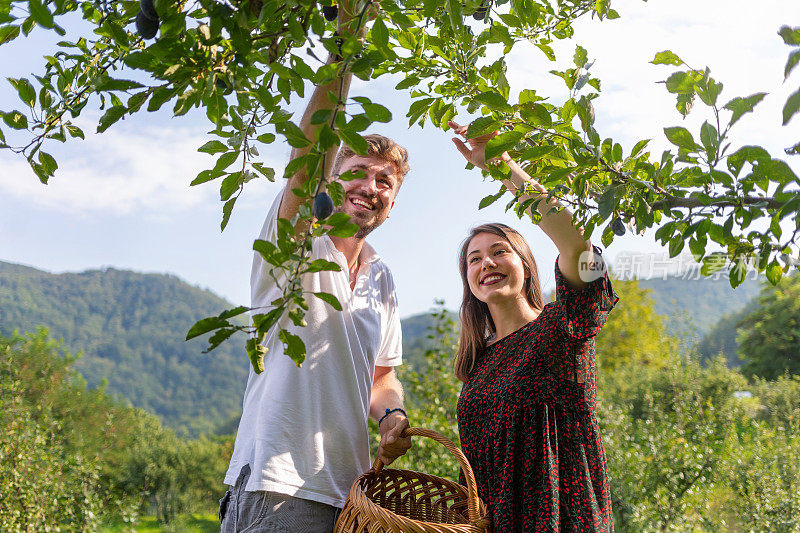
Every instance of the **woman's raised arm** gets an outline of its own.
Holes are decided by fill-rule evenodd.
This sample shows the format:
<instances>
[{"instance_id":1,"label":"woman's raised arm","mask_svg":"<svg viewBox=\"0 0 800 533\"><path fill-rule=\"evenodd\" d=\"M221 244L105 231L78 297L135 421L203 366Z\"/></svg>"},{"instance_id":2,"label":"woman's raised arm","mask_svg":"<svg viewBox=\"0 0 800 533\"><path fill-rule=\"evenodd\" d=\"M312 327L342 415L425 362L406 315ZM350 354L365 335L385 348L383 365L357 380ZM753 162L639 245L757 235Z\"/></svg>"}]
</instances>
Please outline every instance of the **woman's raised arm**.
<instances>
[{"instance_id":1,"label":"woman's raised arm","mask_svg":"<svg viewBox=\"0 0 800 533\"><path fill-rule=\"evenodd\" d=\"M503 181L507 189L513 192L526 189L528 184L532 189L532 193L525 193L520 196L520 201L541 198L541 201L528 207L528 213L531 214L532 206L536 205L541 218L538 225L553 242L559 250L558 266L563 276L570 285L579 288L587 284L578 274L582 271L587 272L593 268L589 263L595 260L591 243L584 239L582 229L575 226L572 217L572 213L555 198L547 199L548 191L537 181L528 174L505 152L495 160L487 162L485 158L485 150L487 142L498 133L496 132L470 139L466 138L467 127L451 121L448 123L455 133L466 139L466 143L457 137L453 138L455 146L468 162L487 171L489 166L497 164L506 164L511 171L511 176Z\"/></svg>"}]
</instances>

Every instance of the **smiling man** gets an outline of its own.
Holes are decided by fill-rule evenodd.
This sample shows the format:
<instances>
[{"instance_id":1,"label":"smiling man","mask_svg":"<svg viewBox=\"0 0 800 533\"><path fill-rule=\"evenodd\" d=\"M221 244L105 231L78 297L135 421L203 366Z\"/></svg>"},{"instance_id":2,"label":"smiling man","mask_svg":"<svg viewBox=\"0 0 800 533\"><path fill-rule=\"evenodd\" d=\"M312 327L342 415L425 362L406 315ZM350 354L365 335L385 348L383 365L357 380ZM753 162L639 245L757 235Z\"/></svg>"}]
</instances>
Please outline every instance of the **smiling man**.
<instances>
[{"instance_id":1,"label":"smiling man","mask_svg":"<svg viewBox=\"0 0 800 533\"><path fill-rule=\"evenodd\" d=\"M235 446L225 481L231 487L219 505L222 532L331 532L354 479L370 467L368 417L378 420L381 440L377 455L386 465L408 450L411 440L399 436L409 425L403 409L403 391L392 367L401 363L401 332L394 285L390 271L366 240L367 235L387 219L409 166L406 149L381 135L367 135L368 153L362 157L344 145L336 155L334 148L326 159L333 162L330 175L335 178L349 171L356 171L356 179L340 180L345 192L343 203L337 210L348 214L359 230L350 238L323 236L312 240L312 258L336 262L342 269L305 274L302 280L304 291L335 294L343 308L340 312L318 298L309 298L305 327L297 328L287 320L276 325L266 336L264 370L260 375L250 371ZM303 169L290 178L271 206L259 238L277 243L278 219L293 220L303 200L291 192L310 178ZM265 260L256 252L251 275L251 306L265 313L282 292ZM314 90L300 125L308 138L314 138L313 113L330 107L329 90L347 97L350 75ZM302 337L308 351L304 365L298 369L286 354L276 332L281 326ZM348 3L340 4L339 33L348 26ZM305 155L309 148L293 149L292 160Z\"/></svg>"}]
</instances>

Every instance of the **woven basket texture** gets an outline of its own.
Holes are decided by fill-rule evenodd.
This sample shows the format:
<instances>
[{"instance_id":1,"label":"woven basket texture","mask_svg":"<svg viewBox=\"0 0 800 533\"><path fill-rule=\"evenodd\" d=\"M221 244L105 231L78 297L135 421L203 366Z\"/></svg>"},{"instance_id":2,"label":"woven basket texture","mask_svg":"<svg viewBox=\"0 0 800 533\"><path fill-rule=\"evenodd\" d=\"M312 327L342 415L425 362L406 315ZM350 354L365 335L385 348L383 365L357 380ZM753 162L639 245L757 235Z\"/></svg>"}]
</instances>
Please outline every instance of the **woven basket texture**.
<instances>
[{"instance_id":1,"label":"woven basket texture","mask_svg":"<svg viewBox=\"0 0 800 533\"><path fill-rule=\"evenodd\" d=\"M437 432L420 428L409 428L404 435L427 436L444 445L458 460L467 480L468 487L440 477L414 471L382 468L381 460L376 460L373 468L358 478L352 486L344 507L337 521L334 533L490 533L490 524L485 506L477 495L473 473L463 453L453 443Z\"/></svg>"}]
</instances>

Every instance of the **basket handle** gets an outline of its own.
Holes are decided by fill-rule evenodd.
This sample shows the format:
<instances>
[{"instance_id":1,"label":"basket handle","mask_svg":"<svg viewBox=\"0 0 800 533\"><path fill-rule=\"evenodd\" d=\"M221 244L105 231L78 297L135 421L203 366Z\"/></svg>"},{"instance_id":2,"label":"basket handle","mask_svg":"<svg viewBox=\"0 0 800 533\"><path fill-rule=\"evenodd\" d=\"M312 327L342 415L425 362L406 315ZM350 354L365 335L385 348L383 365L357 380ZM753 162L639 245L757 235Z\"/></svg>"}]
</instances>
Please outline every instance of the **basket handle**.
<instances>
[{"instance_id":1,"label":"basket handle","mask_svg":"<svg viewBox=\"0 0 800 533\"><path fill-rule=\"evenodd\" d=\"M421 428L406 428L401 435L402 437L421 436L427 437L432 439L443 445L457 460L466 479L468 496L467 500L469 520L474 523L480 519L479 510L479 500L476 483L472 469L466 457L460 449L450 440L441 434L433 430ZM376 458L371 469L377 474L383 467L383 463L380 458Z\"/></svg>"}]
</instances>

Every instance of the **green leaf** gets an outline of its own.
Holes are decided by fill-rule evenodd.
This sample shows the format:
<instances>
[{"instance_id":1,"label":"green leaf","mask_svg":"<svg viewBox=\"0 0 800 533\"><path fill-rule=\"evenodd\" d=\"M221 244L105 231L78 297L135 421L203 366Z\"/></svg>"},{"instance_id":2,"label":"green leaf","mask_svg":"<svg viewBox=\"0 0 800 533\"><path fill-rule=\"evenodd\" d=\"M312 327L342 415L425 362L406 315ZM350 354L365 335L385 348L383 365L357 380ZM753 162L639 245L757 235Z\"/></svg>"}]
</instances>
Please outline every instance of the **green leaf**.
<instances>
[{"instance_id":1,"label":"green leaf","mask_svg":"<svg viewBox=\"0 0 800 533\"><path fill-rule=\"evenodd\" d=\"M304 272L307 273L313 273L323 271L332 271L336 272L341 271L341 267L338 263L329 261L322 259L316 259L310 263L307 267Z\"/></svg>"},{"instance_id":2,"label":"green leaf","mask_svg":"<svg viewBox=\"0 0 800 533\"><path fill-rule=\"evenodd\" d=\"M219 315L220 318L227 319L240 315L250 310L250 308L245 306L237 306L237 307L227 310L223 312Z\"/></svg>"},{"instance_id":3,"label":"green leaf","mask_svg":"<svg viewBox=\"0 0 800 533\"><path fill-rule=\"evenodd\" d=\"M347 146L348 146L357 154L364 155L368 152L369 146L366 140L360 135L347 128L342 128L338 131L340 136Z\"/></svg>"},{"instance_id":4,"label":"green leaf","mask_svg":"<svg viewBox=\"0 0 800 533\"><path fill-rule=\"evenodd\" d=\"M38 152L38 157L43 169L48 175L52 176L55 172L58 167L56 160L49 154L42 151Z\"/></svg>"},{"instance_id":5,"label":"green leaf","mask_svg":"<svg viewBox=\"0 0 800 533\"><path fill-rule=\"evenodd\" d=\"M223 171L205 170L199 173L196 177L190 184L190 186L194 186L200 184L213 180L223 175Z\"/></svg>"},{"instance_id":6,"label":"green leaf","mask_svg":"<svg viewBox=\"0 0 800 533\"><path fill-rule=\"evenodd\" d=\"M132 89L144 87L141 83L130 80L116 79L110 77L106 77L98 82L96 89L99 91L126 91Z\"/></svg>"},{"instance_id":7,"label":"green leaf","mask_svg":"<svg viewBox=\"0 0 800 533\"><path fill-rule=\"evenodd\" d=\"M605 190L598 200L598 211L601 217L601 220L605 220L613 213L616 206L616 195L619 188L617 185L612 185Z\"/></svg>"},{"instance_id":8,"label":"green leaf","mask_svg":"<svg viewBox=\"0 0 800 533\"><path fill-rule=\"evenodd\" d=\"M27 129L28 125L27 118L24 114L16 110L11 111L3 113L3 119L6 124L12 128L18 130Z\"/></svg>"},{"instance_id":9,"label":"green leaf","mask_svg":"<svg viewBox=\"0 0 800 533\"><path fill-rule=\"evenodd\" d=\"M34 107L36 100L36 93L34 89L27 79L24 78L16 80L9 78L9 80L15 87L21 100L30 107Z\"/></svg>"},{"instance_id":10,"label":"green leaf","mask_svg":"<svg viewBox=\"0 0 800 533\"><path fill-rule=\"evenodd\" d=\"M422 98L411 103L406 117L409 117L409 125L413 124L421 117L425 115L430 107L436 99L432 98Z\"/></svg>"},{"instance_id":11,"label":"green leaf","mask_svg":"<svg viewBox=\"0 0 800 533\"><path fill-rule=\"evenodd\" d=\"M286 137L289 144L296 148L302 148L312 144L310 140L308 140L302 130L292 122L287 120L275 126L276 131Z\"/></svg>"},{"instance_id":12,"label":"green leaf","mask_svg":"<svg viewBox=\"0 0 800 533\"><path fill-rule=\"evenodd\" d=\"M774 259L767 267L765 271L766 276L769 282L773 285L777 285L780 281L783 274L783 270L778 261Z\"/></svg>"},{"instance_id":13,"label":"green leaf","mask_svg":"<svg viewBox=\"0 0 800 533\"><path fill-rule=\"evenodd\" d=\"M723 84L715 82L712 78L707 78L700 81L694 86L697 94L706 105L713 106L716 104L717 99L723 88Z\"/></svg>"},{"instance_id":14,"label":"green leaf","mask_svg":"<svg viewBox=\"0 0 800 533\"><path fill-rule=\"evenodd\" d=\"M115 105L107 110L105 114L100 118L97 129L97 133L101 133L105 131L113 124L119 120L125 115L126 107L122 105Z\"/></svg>"},{"instance_id":15,"label":"green leaf","mask_svg":"<svg viewBox=\"0 0 800 533\"><path fill-rule=\"evenodd\" d=\"M715 159L718 146L718 133L715 127L705 121L701 127L701 142L706 150L709 160L712 161Z\"/></svg>"},{"instance_id":16,"label":"green leaf","mask_svg":"<svg viewBox=\"0 0 800 533\"><path fill-rule=\"evenodd\" d=\"M185 340L189 340L219 328L231 326L231 324L226 320L218 316L205 318L198 321L191 327L186 336Z\"/></svg>"},{"instance_id":17,"label":"green leaf","mask_svg":"<svg viewBox=\"0 0 800 533\"><path fill-rule=\"evenodd\" d=\"M798 90L789 97L783 109L783 125L785 125L789 122L793 115L797 113L800 108L800 90Z\"/></svg>"},{"instance_id":18,"label":"green leaf","mask_svg":"<svg viewBox=\"0 0 800 533\"><path fill-rule=\"evenodd\" d=\"M196 151L211 154L219 153L228 151L228 146L217 140L213 140L206 143Z\"/></svg>"},{"instance_id":19,"label":"green leaf","mask_svg":"<svg viewBox=\"0 0 800 533\"><path fill-rule=\"evenodd\" d=\"M790 54L785 67L785 79L787 79L791 72L800 61L800 49L797 49ZM0 39L0 44L2 44L2 39Z\"/></svg>"},{"instance_id":20,"label":"green leaf","mask_svg":"<svg viewBox=\"0 0 800 533\"><path fill-rule=\"evenodd\" d=\"M669 257L676 257L680 253L684 246L685 242L683 237L681 234L677 234L670 240L669 247Z\"/></svg>"},{"instance_id":21,"label":"green leaf","mask_svg":"<svg viewBox=\"0 0 800 533\"><path fill-rule=\"evenodd\" d=\"M690 152L696 151L697 146L690 132L686 128L680 127L663 128L667 138L671 143Z\"/></svg>"},{"instance_id":22,"label":"green leaf","mask_svg":"<svg viewBox=\"0 0 800 533\"><path fill-rule=\"evenodd\" d=\"M594 7L596 12L602 17L606 15L610 7L610 0L595 0L595 5Z\"/></svg>"},{"instance_id":23,"label":"green leaf","mask_svg":"<svg viewBox=\"0 0 800 533\"><path fill-rule=\"evenodd\" d=\"M454 32L458 32L463 24L463 18L461 2L460 0L447 0L447 4L448 8L447 10L449 18L450 24Z\"/></svg>"},{"instance_id":24,"label":"green leaf","mask_svg":"<svg viewBox=\"0 0 800 533\"><path fill-rule=\"evenodd\" d=\"M233 197L228 200L223 206L223 217L220 226L221 230L225 229L229 221L235 203L238 197Z\"/></svg>"},{"instance_id":25,"label":"green leaf","mask_svg":"<svg viewBox=\"0 0 800 533\"><path fill-rule=\"evenodd\" d=\"M267 349L259 342L259 338L249 338L246 342L246 351L251 362L253 369L256 374L261 374L264 370L264 357L267 351Z\"/></svg>"},{"instance_id":26,"label":"green leaf","mask_svg":"<svg viewBox=\"0 0 800 533\"><path fill-rule=\"evenodd\" d=\"M522 133L515 131L509 131L496 136L489 140L486 146L485 153L486 160L489 161L501 155L505 151L514 149L522 137Z\"/></svg>"},{"instance_id":27,"label":"green leaf","mask_svg":"<svg viewBox=\"0 0 800 533\"><path fill-rule=\"evenodd\" d=\"M779 31L779 34L787 45L800 45L800 27L793 28L788 26L782 26Z\"/></svg>"},{"instance_id":28,"label":"green leaf","mask_svg":"<svg viewBox=\"0 0 800 533\"><path fill-rule=\"evenodd\" d=\"M377 18L373 24L370 34L372 39L372 43L378 48L385 48L388 46L389 34L387 29L381 18Z\"/></svg>"},{"instance_id":29,"label":"green leaf","mask_svg":"<svg viewBox=\"0 0 800 533\"><path fill-rule=\"evenodd\" d=\"M208 353L215 349L219 346L226 340L232 336L238 329L232 328L220 328L208 339L209 345L202 353Z\"/></svg>"},{"instance_id":30,"label":"green leaf","mask_svg":"<svg viewBox=\"0 0 800 533\"><path fill-rule=\"evenodd\" d=\"M128 36L124 29L121 28L118 23L111 22L107 22L102 25L102 27L112 38L118 45L124 47L128 47L129 43Z\"/></svg>"},{"instance_id":31,"label":"green leaf","mask_svg":"<svg viewBox=\"0 0 800 533\"><path fill-rule=\"evenodd\" d=\"M222 182L220 186L220 201L226 201L242 186L244 179L242 172L234 172L228 175Z\"/></svg>"},{"instance_id":32,"label":"green leaf","mask_svg":"<svg viewBox=\"0 0 800 533\"><path fill-rule=\"evenodd\" d=\"M392 116L390 111L382 105L375 103L365 103L363 106L365 113L372 121L386 123L391 121Z\"/></svg>"},{"instance_id":33,"label":"green leaf","mask_svg":"<svg viewBox=\"0 0 800 533\"><path fill-rule=\"evenodd\" d=\"M588 130L594 122L595 118L595 112L591 100L583 96L582 96L578 102L578 107L577 109L579 118L581 122L581 127L584 132L588 132Z\"/></svg>"},{"instance_id":34,"label":"green leaf","mask_svg":"<svg viewBox=\"0 0 800 533\"><path fill-rule=\"evenodd\" d=\"M554 52L550 46L541 42L538 42L534 45L541 50L550 61L556 61L556 57Z\"/></svg>"},{"instance_id":35,"label":"green leaf","mask_svg":"<svg viewBox=\"0 0 800 533\"><path fill-rule=\"evenodd\" d=\"M337 297L332 294L324 292L314 292L313 294L318 298L322 300L330 305L337 311L342 311L342 304L338 301Z\"/></svg>"},{"instance_id":36,"label":"green leaf","mask_svg":"<svg viewBox=\"0 0 800 533\"><path fill-rule=\"evenodd\" d=\"M47 28L53 28L54 25L53 16L47 8L47 7L42 4L40 0L29 0L30 15L40 26Z\"/></svg>"},{"instance_id":37,"label":"green leaf","mask_svg":"<svg viewBox=\"0 0 800 533\"><path fill-rule=\"evenodd\" d=\"M351 237L356 234L359 229L357 225L351 222L347 222L328 231L327 235L343 238L347 238Z\"/></svg>"},{"instance_id":38,"label":"green leaf","mask_svg":"<svg viewBox=\"0 0 800 533\"><path fill-rule=\"evenodd\" d=\"M20 31L19 26L15 26L6 26L0 27L0 46L4 44L13 40L19 36Z\"/></svg>"},{"instance_id":39,"label":"green leaf","mask_svg":"<svg viewBox=\"0 0 800 533\"><path fill-rule=\"evenodd\" d=\"M468 126L466 134L467 138L473 138L496 131L503 125L503 121L490 116L483 116L485 117L480 117L472 121Z\"/></svg>"},{"instance_id":40,"label":"green leaf","mask_svg":"<svg viewBox=\"0 0 800 533\"><path fill-rule=\"evenodd\" d=\"M645 148L650 141L649 139L645 139L638 142L634 147L631 152L630 158L635 158L639 156L644 148Z\"/></svg>"},{"instance_id":41,"label":"green leaf","mask_svg":"<svg viewBox=\"0 0 800 533\"><path fill-rule=\"evenodd\" d=\"M731 126L736 122L745 114L752 111L757 104L764 98L767 93L756 93L747 97L737 97L725 104L724 108L733 112L733 113L730 123Z\"/></svg>"},{"instance_id":42,"label":"green leaf","mask_svg":"<svg viewBox=\"0 0 800 533\"><path fill-rule=\"evenodd\" d=\"M662 64L679 66L683 64L683 62L677 55L670 51L666 50L658 53L657 52L654 58L651 62L653 64Z\"/></svg>"},{"instance_id":43,"label":"green leaf","mask_svg":"<svg viewBox=\"0 0 800 533\"><path fill-rule=\"evenodd\" d=\"M226 169L235 162L239 155L239 152L235 151L231 151L223 154L218 158L213 170L216 171L222 171Z\"/></svg>"},{"instance_id":44,"label":"green leaf","mask_svg":"<svg viewBox=\"0 0 800 533\"><path fill-rule=\"evenodd\" d=\"M284 343L285 354L291 358L299 368L304 361L306 356L306 348L300 337L291 333L284 329L279 330L279 339Z\"/></svg>"},{"instance_id":45,"label":"green leaf","mask_svg":"<svg viewBox=\"0 0 800 533\"><path fill-rule=\"evenodd\" d=\"M744 281L747 271L745 264L741 259L733 267L729 272L729 278L731 287L735 288L740 285Z\"/></svg>"},{"instance_id":46,"label":"green leaf","mask_svg":"<svg viewBox=\"0 0 800 533\"><path fill-rule=\"evenodd\" d=\"M520 109L520 114L525 121L537 126L547 128L552 127L552 118L550 113L544 105L538 104L532 104L534 105L529 105Z\"/></svg>"},{"instance_id":47,"label":"green leaf","mask_svg":"<svg viewBox=\"0 0 800 533\"><path fill-rule=\"evenodd\" d=\"M509 113L513 111L512 107L502 95L493 91L487 91L478 94L473 97L473 100L478 102L488 107L493 110Z\"/></svg>"},{"instance_id":48,"label":"green leaf","mask_svg":"<svg viewBox=\"0 0 800 533\"><path fill-rule=\"evenodd\" d=\"M506 188L502 188L499 192L493 195L489 195L485 197L480 201L479 205L479 209L482 209L496 202L506 192Z\"/></svg>"},{"instance_id":49,"label":"green leaf","mask_svg":"<svg viewBox=\"0 0 800 533\"><path fill-rule=\"evenodd\" d=\"M588 60L588 54L586 49L579 45L577 45L573 58L574 63L579 69L585 66Z\"/></svg>"}]
</instances>

